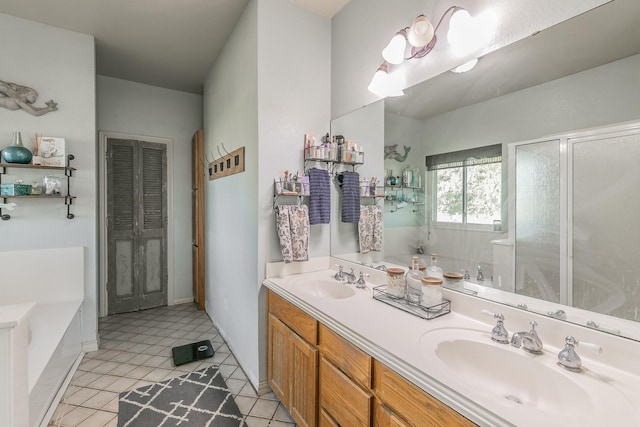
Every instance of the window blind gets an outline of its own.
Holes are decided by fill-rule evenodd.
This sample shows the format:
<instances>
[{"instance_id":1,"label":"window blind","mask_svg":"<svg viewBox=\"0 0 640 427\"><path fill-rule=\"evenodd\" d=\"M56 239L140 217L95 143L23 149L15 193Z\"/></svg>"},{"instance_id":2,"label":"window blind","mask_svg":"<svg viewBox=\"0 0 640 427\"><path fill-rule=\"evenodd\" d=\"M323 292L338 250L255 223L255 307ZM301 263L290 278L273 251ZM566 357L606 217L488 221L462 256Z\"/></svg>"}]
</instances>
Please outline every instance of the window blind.
<instances>
[{"instance_id":1,"label":"window blind","mask_svg":"<svg viewBox=\"0 0 640 427\"><path fill-rule=\"evenodd\" d=\"M452 152L426 156L426 166L428 171L443 169L478 165L501 162L502 158L502 143L493 145L468 149Z\"/></svg>"}]
</instances>

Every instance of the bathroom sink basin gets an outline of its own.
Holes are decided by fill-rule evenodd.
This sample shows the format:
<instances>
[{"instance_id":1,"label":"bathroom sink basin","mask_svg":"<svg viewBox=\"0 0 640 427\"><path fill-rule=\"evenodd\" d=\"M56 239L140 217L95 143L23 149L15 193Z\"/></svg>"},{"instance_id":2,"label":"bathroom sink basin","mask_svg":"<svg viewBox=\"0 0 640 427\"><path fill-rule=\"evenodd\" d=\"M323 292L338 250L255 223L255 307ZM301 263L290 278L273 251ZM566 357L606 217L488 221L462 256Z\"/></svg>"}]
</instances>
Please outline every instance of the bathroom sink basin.
<instances>
[{"instance_id":1,"label":"bathroom sink basin","mask_svg":"<svg viewBox=\"0 0 640 427\"><path fill-rule=\"evenodd\" d=\"M491 393L496 400L510 406L521 406L551 415L583 415L590 412L594 406L592 396L584 386L565 373L561 368L555 365L554 355L548 354L536 356L511 346L498 344L490 340L489 334L476 330L460 328L441 328L423 334L420 340L421 351L425 357L429 358L429 362L438 365L442 369L451 371L469 386L483 393Z\"/></svg>"},{"instance_id":2,"label":"bathroom sink basin","mask_svg":"<svg viewBox=\"0 0 640 427\"><path fill-rule=\"evenodd\" d=\"M306 293L314 297L317 297L331 299L343 299L351 297L355 294L354 289L345 283L338 282L333 279L327 278L314 278L312 279L307 279L295 281L294 286L302 292Z\"/></svg>"}]
</instances>

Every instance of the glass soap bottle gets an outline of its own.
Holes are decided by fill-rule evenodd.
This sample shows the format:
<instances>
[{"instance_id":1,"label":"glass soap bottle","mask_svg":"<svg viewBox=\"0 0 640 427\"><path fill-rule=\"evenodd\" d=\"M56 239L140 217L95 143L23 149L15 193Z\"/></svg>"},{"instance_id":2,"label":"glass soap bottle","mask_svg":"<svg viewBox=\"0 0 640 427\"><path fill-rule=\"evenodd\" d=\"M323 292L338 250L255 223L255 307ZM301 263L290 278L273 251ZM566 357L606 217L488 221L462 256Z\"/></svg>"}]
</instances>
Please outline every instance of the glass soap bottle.
<instances>
[{"instance_id":1,"label":"glass soap bottle","mask_svg":"<svg viewBox=\"0 0 640 427\"><path fill-rule=\"evenodd\" d=\"M420 269L419 258L415 255L412 259L412 268L408 272L406 278L407 287L406 296L407 302L412 305L419 305L421 301L422 297L422 278L426 276Z\"/></svg>"},{"instance_id":2,"label":"glass soap bottle","mask_svg":"<svg viewBox=\"0 0 640 427\"><path fill-rule=\"evenodd\" d=\"M400 268L391 268L386 269L387 275L387 293L391 296L397 298L405 298L405 292L406 290L404 274L404 269Z\"/></svg>"},{"instance_id":3,"label":"glass soap bottle","mask_svg":"<svg viewBox=\"0 0 640 427\"><path fill-rule=\"evenodd\" d=\"M442 280L444 279L442 267L441 269L437 264L437 254L432 254L431 257L431 265L427 267L426 272L426 276L429 277L433 277Z\"/></svg>"}]
</instances>

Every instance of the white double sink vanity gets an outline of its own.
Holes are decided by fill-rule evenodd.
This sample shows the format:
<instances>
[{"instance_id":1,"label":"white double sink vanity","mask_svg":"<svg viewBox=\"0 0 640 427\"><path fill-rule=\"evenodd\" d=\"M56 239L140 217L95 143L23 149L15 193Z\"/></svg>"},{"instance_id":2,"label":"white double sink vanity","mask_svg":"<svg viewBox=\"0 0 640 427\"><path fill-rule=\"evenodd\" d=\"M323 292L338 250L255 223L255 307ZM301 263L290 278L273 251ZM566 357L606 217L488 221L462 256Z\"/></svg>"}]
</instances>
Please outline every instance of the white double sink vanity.
<instances>
[{"instance_id":1,"label":"white double sink vanity","mask_svg":"<svg viewBox=\"0 0 640 427\"><path fill-rule=\"evenodd\" d=\"M451 312L441 317L425 320L373 299L373 287L385 284L386 273L327 257L294 264L274 263L268 265L265 285L269 291L302 311L326 328L370 357L376 362L389 369L470 421L468 425L501 426L578 425L582 426L633 425L640 417L640 343L630 340L446 289L443 294L451 301ZM500 344L490 339L495 320L483 314L482 310L502 314L508 334L529 330L531 321L537 322L537 330L543 345L542 354L532 354L508 344ZM565 338L570 335L581 341L598 344L603 349L602 354L580 345L575 347L582 360L582 372L571 372L558 365L558 353L565 347ZM333 279L335 264L344 264L346 272L353 267L357 275L363 269L368 275L365 289ZM397 421L390 423L379 421L376 409L371 412L371 425L409 425L413 423L400 409L396 409ZM375 372L370 383L371 401L384 400L384 393L378 392ZM323 425L322 395L318 403L319 425ZM322 360L323 345L321 339L318 346Z\"/></svg>"}]
</instances>

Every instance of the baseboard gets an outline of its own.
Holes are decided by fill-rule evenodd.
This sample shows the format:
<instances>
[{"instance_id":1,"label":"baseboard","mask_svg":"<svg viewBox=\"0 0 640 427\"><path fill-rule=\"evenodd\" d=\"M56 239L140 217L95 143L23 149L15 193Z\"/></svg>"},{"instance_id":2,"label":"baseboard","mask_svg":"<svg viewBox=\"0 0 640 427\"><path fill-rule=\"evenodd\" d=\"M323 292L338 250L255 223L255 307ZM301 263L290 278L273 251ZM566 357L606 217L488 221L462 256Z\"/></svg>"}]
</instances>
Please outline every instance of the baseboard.
<instances>
[{"instance_id":1,"label":"baseboard","mask_svg":"<svg viewBox=\"0 0 640 427\"><path fill-rule=\"evenodd\" d=\"M176 305L194 302L194 301L193 297L187 297L189 298L174 299L172 304L170 305Z\"/></svg>"},{"instance_id":2,"label":"baseboard","mask_svg":"<svg viewBox=\"0 0 640 427\"><path fill-rule=\"evenodd\" d=\"M83 351L77 357L60 387L43 418L41 422L40 427L47 427L66 391L75 373L85 354Z\"/></svg>"},{"instance_id":3,"label":"baseboard","mask_svg":"<svg viewBox=\"0 0 640 427\"><path fill-rule=\"evenodd\" d=\"M261 381L260 383L259 381L257 393L260 396L272 392L272 390L268 384L268 382L266 381Z\"/></svg>"},{"instance_id":4,"label":"baseboard","mask_svg":"<svg viewBox=\"0 0 640 427\"><path fill-rule=\"evenodd\" d=\"M93 340L95 341L88 341L82 342L82 351L85 353L96 351L99 349L99 344L98 340Z\"/></svg>"}]
</instances>

